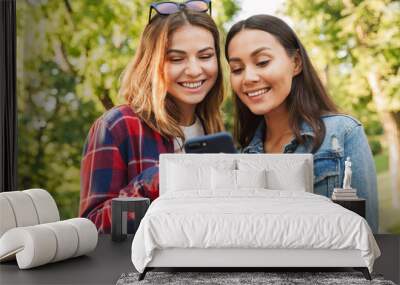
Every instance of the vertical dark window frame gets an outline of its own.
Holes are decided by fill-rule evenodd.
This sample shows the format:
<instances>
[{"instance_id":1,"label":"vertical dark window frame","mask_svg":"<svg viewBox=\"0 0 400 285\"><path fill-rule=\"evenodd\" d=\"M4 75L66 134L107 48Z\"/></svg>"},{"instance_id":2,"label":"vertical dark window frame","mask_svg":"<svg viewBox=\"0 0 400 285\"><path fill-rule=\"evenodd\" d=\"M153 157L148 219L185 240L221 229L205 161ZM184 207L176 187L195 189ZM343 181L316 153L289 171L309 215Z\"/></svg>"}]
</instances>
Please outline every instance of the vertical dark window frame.
<instances>
[{"instance_id":1,"label":"vertical dark window frame","mask_svg":"<svg viewBox=\"0 0 400 285\"><path fill-rule=\"evenodd\" d=\"M16 0L0 0L0 133L0 192L7 191L17 191L17 109L16 86Z\"/></svg>"}]
</instances>

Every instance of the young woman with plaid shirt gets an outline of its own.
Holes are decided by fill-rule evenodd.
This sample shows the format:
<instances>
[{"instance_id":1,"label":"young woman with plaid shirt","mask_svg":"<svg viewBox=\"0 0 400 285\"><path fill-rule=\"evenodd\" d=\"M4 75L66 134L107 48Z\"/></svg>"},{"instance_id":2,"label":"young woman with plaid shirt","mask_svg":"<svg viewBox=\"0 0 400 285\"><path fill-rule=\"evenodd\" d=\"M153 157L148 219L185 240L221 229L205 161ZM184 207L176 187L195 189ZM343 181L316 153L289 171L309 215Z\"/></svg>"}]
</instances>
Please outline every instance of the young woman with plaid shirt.
<instances>
[{"instance_id":1,"label":"young woman with plaid shirt","mask_svg":"<svg viewBox=\"0 0 400 285\"><path fill-rule=\"evenodd\" d=\"M101 233L109 233L111 229L111 199L117 197L147 197L153 200L159 196L159 176L158 166L160 153L181 152L184 140L194 136L218 132L223 129L220 107L224 97L223 79L220 66L220 57L219 34L216 26L209 14L203 12L211 10L210 1L191 1L186 3L207 5L203 10L180 4L175 12L170 10L163 13L159 2L151 7L159 13L150 19L144 30L135 56L124 72L121 85L120 94L126 99L126 103L105 112L91 127L84 148L81 166L81 183L80 216L91 219ZM132 224L132 215L128 220Z\"/></svg>"}]
</instances>

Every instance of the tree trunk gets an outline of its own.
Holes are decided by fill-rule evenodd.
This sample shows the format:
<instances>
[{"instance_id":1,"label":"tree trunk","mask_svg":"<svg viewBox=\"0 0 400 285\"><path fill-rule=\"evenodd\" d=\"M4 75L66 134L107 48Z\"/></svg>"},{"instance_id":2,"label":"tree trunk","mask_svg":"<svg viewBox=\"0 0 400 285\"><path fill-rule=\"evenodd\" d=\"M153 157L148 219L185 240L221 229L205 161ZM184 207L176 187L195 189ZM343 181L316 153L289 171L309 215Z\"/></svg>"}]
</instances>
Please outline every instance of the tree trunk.
<instances>
[{"instance_id":1,"label":"tree trunk","mask_svg":"<svg viewBox=\"0 0 400 285\"><path fill-rule=\"evenodd\" d=\"M394 208L399 208L399 199L400 177L399 173L400 169L400 133L399 129L400 125L397 124L395 118L396 113L390 112L384 112L381 114L385 135L387 139L389 155L389 165L391 185L392 195L392 204Z\"/></svg>"},{"instance_id":2,"label":"tree trunk","mask_svg":"<svg viewBox=\"0 0 400 285\"><path fill-rule=\"evenodd\" d=\"M386 139L388 145L389 157L389 165L392 199L392 206L397 209L400 207L399 199L400 185L400 112L392 112L388 110L388 100L380 87L378 74L374 69L368 73L368 81L373 94L373 100L377 108L379 118L383 126Z\"/></svg>"},{"instance_id":3,"label":"tree trunk","mask_svg":"<svg viewBox=\"0 0 400 285\"><path fill-rule=\"evenodd\" d=\"M114 104L107 90L103 90L103 91L99 97L100 100L103 106L106 110L108 110L114 107Z\"/></svg>"}]
</instances>

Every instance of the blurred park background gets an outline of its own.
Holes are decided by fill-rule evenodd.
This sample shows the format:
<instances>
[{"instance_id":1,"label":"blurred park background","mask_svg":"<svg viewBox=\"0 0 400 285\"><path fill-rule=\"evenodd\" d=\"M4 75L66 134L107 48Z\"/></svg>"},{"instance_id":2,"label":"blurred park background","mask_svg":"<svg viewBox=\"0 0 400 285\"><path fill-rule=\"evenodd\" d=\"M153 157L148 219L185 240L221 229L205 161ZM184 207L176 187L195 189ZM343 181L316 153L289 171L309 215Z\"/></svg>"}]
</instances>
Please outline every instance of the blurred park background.
<instances>
[{"instance_id":1,"label":"blurred park background","mask_svg":"<svg viewBox=\"0 0 400 285\"><path fill-rule=\"evenodd\" d=\"M44 188L51 192L55 198L63 218L75 217L78 213L80 182L80 163L83 144L91 124L106 110L123 101L118 97L119 81L121 73L134 54L140 34L147 22L150 1L144 0L17 0L18 144L18 185L19 189L34 188ZM233 22L256 13L269 13L284 18L295 30L305 45L329 92L342 111L358 118L364 125L375 160L378 176L380 232L400 233L400 2L387 0L290 0L268 1L246 0L213 0L212 5L214 18L224 36ZM232 130L232 103L230 95L225 101L223 109L227 129Z\"/></svg>"}]
</instances>

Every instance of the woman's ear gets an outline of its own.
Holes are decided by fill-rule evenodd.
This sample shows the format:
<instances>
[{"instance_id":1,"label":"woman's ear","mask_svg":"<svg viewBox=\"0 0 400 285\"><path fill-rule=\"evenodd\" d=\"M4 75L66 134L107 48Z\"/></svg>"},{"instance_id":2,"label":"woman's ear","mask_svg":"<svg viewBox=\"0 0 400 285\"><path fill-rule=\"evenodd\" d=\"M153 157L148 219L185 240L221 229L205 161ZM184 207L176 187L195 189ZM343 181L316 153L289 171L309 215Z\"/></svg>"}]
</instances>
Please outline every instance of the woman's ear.
<instances>
[{"instance_id":1,"label":"woman's ear","mask_svg":"<svg viewBox=\"0 0 400 285\"><path fill-rule=\"evenodd\" d=\"M302 60L298 49L297 49L293 57L294 68L293 72L293 76L297 76L300 72L301 73L303 65L302 64Z\"/></svg>"}]
</instances>

